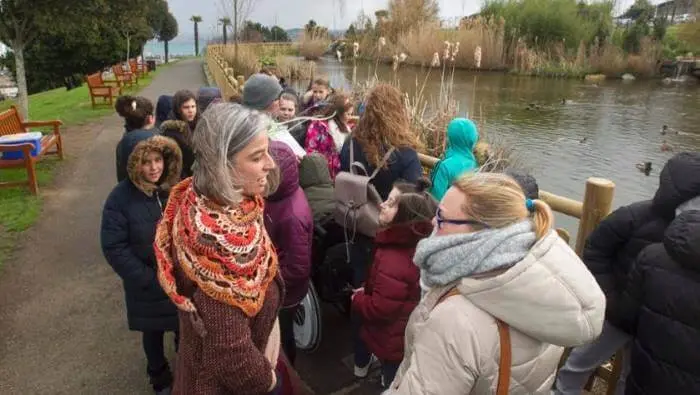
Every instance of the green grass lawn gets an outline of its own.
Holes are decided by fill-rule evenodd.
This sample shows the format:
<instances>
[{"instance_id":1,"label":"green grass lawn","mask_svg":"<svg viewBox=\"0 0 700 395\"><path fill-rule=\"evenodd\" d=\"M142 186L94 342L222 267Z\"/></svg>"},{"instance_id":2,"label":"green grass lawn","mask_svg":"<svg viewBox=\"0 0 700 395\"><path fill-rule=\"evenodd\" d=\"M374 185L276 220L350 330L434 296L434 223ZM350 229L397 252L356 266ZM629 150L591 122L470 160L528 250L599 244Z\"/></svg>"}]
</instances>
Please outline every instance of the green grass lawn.
<instances>
[{"instance_id":1,"label":"green grass lawn","mask_svg":"<svg viewBox=\"0 0 700 395\"><path fill-rule=\"evenodd\" d=\"M60 119L67 126L83 124L114 112L114 108L108 105L99 106L93 111L86 84L78 88L68 91L64 88L60 88L35 94L29 96L30 120L47 120ZM0 188L0 266L16 243L18 234L31 226L38 218L41 211L42 196L31 196L26 187ZM49 158L37 163L37 176L40 190L51 183L53 175L53 170L59 162L53 158ZM0 169L0 181L15 181L26 180L26 169ZM123 94L132 94L149 85L155 76L169 65L160 65L155 72L139 80L139 85L123 91ZM0 112L9 108L14 104L10 99L0 103Z\"/></svg>"}]
</instances>

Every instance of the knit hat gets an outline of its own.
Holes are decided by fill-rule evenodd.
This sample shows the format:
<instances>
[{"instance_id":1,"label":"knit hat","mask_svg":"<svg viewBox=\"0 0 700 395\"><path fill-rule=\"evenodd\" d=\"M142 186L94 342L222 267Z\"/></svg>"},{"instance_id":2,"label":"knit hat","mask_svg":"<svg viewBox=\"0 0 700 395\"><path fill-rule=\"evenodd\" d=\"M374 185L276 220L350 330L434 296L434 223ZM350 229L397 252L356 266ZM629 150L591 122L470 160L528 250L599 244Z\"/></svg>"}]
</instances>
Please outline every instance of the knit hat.
<instances>
[{"instance_id":1,"label":"knit hat","mask_svg":"<svg viewBox=\"0 0 700 395\"><path fill-rule=\"evenodd\" d=\"M267 109L274 100L277 100L282 92L282 88L278 81L274 77L259 73L250 77L245 83L243 89L243 105L261 111Z\"/></svg>"}]
</instances>

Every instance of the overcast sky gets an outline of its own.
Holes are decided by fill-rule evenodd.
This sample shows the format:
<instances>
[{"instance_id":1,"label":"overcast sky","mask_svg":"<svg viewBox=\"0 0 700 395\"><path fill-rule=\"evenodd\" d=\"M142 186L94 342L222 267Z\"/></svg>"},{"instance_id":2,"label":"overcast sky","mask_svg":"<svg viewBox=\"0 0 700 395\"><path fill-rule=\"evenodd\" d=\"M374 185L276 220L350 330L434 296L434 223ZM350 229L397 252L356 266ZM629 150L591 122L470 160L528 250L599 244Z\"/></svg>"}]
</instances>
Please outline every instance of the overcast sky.
<instances>
[{"instance_id":1,"label":"overcast sky","mask_svg":"<svg viewBox=\"0 0 700 395\"><path fill-rule=\"evenodd\" d=\"M363 9L366 14L373 15L376 10L386 8L388 0L345 0L345 10L341 14L337 5L342 0L242 0L254 3L254 9L249 19L270 26L276 24L286 29L301 27L310 19L314 19L321 25L334 29L345 29L356 19L359 12ZM222 1L230 4L233 0L168 0L171 11L178 20L180 34L179 39L189 39L193 28L189 18L195 14L201 15L203 19L200 29L202 36L207 37L220 30L216 25L216 20L223 16ZM455 18L477 12L482 4L482 0L439 0L441 17L444 19ZM618 0L618 8L627 3L631 4L633 0ZM652 0L656 4L662 0Z\"/></svg>"}]
</instances>

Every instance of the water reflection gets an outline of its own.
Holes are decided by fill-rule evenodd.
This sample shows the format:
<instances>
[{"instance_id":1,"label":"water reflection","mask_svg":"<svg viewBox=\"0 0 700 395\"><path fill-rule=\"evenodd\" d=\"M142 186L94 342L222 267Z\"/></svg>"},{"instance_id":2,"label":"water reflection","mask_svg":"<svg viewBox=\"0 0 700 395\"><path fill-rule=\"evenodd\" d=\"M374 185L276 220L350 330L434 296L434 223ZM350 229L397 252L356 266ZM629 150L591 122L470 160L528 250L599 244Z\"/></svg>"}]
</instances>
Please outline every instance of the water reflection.
<instances>
[{"instance_id":1,"label":"water reflection","mask_svg":"<svg viewBox=\"0 0 700 395\"><path fill-rule=\"evenodd\" d=\"M577 199L582 199L586 179L593 176L611 179L616 185L614 207L651 197L658 185L658 175L664 163L675 152L700 150L700 90L697 85L664 85L659 81L637 81L630 83L608 81L595 85L576 80L562 80L512 76L500 73L475 73L455 71L455 94L462 116L469 112L484 125L482 131L484 135L497 136L515 146L543 189ZM318 72L329 77L333 86L351 89L352 67L333 60L318 63ZM419 68L404 68L399 71L398 80L403 90L412 95L422 84L426 73ZM433 70L424 90L428 97L438 97L441 70ZM358 65L357 78L362 81L374 73L374 65ZM651 161L654 169L648 177L638 170L634 164ZM380 79L391 81L394 77L390 67L380 67L377 73ZM558 224L575 231L574 220L560 218ZM682 134L672 133L662 136L661 131L663 124ZM664 140L671 146L674 152L661 152L661 145Z\"/></svg>"}]
</instances>

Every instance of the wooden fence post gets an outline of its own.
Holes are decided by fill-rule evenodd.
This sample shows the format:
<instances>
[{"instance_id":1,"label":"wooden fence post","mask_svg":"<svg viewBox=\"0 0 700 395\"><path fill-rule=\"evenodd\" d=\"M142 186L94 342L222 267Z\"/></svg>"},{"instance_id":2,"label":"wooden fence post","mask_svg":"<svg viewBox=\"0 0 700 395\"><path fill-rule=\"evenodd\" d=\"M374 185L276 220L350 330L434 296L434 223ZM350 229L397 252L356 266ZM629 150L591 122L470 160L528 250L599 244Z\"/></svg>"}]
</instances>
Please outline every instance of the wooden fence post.
<instances>
[{"instance_id":1,"label":"wooden fence post","mask_svg":"<svg viewBox=\"0 0 700 395\"><path fill-rule=\"evenodd\" d=\"M591 177L586 182L585 192L583 202L582 213L579 224L575 249L576 253L581 256L587 239L590 234L598 225L611 211L615 185L612 181L601 178Z\"/></svg>"}]
</instances>

